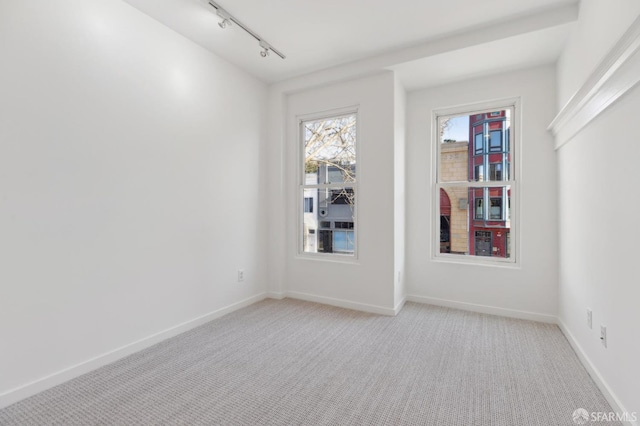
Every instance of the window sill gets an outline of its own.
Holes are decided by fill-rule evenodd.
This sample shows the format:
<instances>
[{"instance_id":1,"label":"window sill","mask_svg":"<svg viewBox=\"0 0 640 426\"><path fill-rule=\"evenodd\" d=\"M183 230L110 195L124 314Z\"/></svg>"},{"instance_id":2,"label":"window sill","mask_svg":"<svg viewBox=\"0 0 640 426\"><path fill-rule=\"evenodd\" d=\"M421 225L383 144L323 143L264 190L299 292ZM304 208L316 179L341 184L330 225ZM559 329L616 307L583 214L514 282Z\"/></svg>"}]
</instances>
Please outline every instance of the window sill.
<instances>
[{"instance_id":1,"label":"window sill","mask_svg":"<svg viewBox=\"0 0 640 426\"><path fill-rule=\"evenodd\" d=\"M294 256L294 260L315 261L348 264L355 265L359 265L360 263L356 255L338 254L334 253L330 254L323 254L303 253L299 253Z\"/></svg>"},{"instance_id":2,"label":"window sill","mask_svg":"<svg viewBox=\"0 0 640 426\"><path fill-rule=\"evenodd\" d=\"M442 255L432 256L431 261L436 263L440 263L462 265L486 267L493 267L507 269L521 269L521 264L517 261L500 258L496 258L480 256L460 255L452 255L440 254Z\"/></svg>"}]
</instances>

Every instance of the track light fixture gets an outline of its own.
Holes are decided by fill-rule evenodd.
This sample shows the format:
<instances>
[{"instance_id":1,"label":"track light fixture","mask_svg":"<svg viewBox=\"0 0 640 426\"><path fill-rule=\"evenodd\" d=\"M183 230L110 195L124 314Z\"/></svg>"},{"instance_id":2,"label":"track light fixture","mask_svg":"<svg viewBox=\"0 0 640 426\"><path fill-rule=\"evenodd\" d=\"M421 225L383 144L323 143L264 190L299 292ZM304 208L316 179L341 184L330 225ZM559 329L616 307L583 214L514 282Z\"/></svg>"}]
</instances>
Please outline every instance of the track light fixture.
<instances>
[{"instance_id":1,"label":"track light fixture","mask_svg":"<svg viewBox=\"0 0 640 426\"><path fill-rule=\"evenodd\" d=\"M264 58L268 57L270 50L283 59L285 59L285 56L254 32L230 14L218 4L212 0L209 0L209 4L215 9L218 16L222 18L222 21L218 23L219 27L223 29L230 26L234 23L258 41L259 45L262 49L260 52L260 56Z\"/></svg>"},{"instance_id":2,"label":"track light fixture","mask_svg":"<svg viewBox=\"0 0 640 426\"><path fill-rule=\"evenodd\" d=\"M218 23L219 27L223 29L224 29L232 24L231 19L231 15L228 14L225 10L220 8L216 11L217 15L223 19L222 21Z\"/></svg>"},{"instance_id":3,"label":"track light fixture","mask_svg":"<svg viewBox=\"0 0 640 426\"><path fill-rule=\"evenodd\" d=\"M271 50L271 46L263 40L259 40L259 46L263 49L260 53L260 55L264 58L268 56L269 54L269 50Z\"/></svg>"}]
</instances>

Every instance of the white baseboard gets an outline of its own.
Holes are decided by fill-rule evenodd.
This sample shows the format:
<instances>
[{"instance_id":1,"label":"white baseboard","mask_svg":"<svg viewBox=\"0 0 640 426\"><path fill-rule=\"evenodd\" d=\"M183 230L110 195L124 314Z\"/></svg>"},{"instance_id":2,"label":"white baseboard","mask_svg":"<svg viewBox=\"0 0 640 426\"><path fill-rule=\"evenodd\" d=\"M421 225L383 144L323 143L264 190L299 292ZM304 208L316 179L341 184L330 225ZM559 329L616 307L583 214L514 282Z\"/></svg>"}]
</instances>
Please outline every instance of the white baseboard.
<instances>
[{"instance_id":1,"label":"white baseboard","mask_svg":"<svg viewBox=\"0 0 640 426\"><path fill-rule=\"evenodd\" d=\"M619 400L603 378L598 369L594 366L577 341L567 328L563 321L558 318L557 324L583 365L612 408L615 413L630 413L622 405ZM626 421L622 423L631 426L638 426L637 422Z\"/></svg>"},{"instance_id":2,"label":"white baseboard","mask_svg":"<svg viewBox=\"0 0 640 426\"><path fill-rule=\"evenodd\" d=\"M282 292L276 292L270 291L266 293L266 297L273 299L280 300L284 299L286 297L286 293Z\"/></svg>"},{"instance_id":3,"label":"white baseboard","mask_svg":"<svg viewBox=\"0 0 640 426\"><path fill-rule=\"evenodd\" d=\"M65 382L129 355L149 347L160 342L227 314L267 298L267 293L262 293L238 302L169 328L80 363L0 394L0 408L6 407L23 399Z\"/></svg>"},{"instance_id":4,"label":"white baseboard","mask_svg":"<svg viewBox=\"0 0 640 426\"><path fill-rule=\"evenodd\" d=\"M357 310L382 315L395 316L396 312L393 308L388 308L380 306L367 304L340 299L338 299L297 292L286 292L285 296L290 298L302 300L324 304L343 308Z\"/></svg>"},{"instance_id":5,"label":"white baseboard","mask_svg":"<svg viewBox=\"0 0 640 426\"><path fill-rule=\"evenodd\" d=\"M404 306L407 300L406 296L404 296L396 306L394 309L394 315L397 315L401 310Z\"/></svg>"},{"instance_id":6,"label":"white baseboard","mask_svg":"<svg viewBox=\"0 0 640 426\"><path fill-rule=\"evenodd\" d=\"M453 308L481 313L535 321L556 324L557 320L556 316L545 314L510 309L478 304L421 296L409 295L406 298L407 301Z\"/></svg>"}]
</instances>

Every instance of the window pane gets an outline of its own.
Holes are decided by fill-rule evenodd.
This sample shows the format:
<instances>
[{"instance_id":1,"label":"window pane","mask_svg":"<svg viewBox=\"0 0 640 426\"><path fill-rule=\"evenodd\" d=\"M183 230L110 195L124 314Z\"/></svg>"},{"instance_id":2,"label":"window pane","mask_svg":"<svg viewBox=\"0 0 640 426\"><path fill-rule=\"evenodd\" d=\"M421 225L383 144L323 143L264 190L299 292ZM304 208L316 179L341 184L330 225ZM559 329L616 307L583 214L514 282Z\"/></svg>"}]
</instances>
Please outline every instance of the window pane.
<instances>
[{"instance_id":1,"label":"window pane","mask_svg":"<svg viewBox=\"0 0 640 426\"><path fill-rule=\"evenodd\" d=\"M437 118L438 144L436 186L439 190L440 218L436 217L433 225L440 238L438 253L477 256L485 256L506 258L511 256L511 186L505 184L510 183L512 167L510 140L513 112L513 107L503 107L472 114L441 116Z\"/></svg>"},{"instance_id":2,"label":"window pane","mask_svg":"<svg viewBox=\"0 0 640 426\"><path fill-rule=\"evenodd\" d=\"M494 130L490 131L489 144L489 151L492 152L498 152L502 151L502 129L498 130Z\"/></svg>"},{"instance_id":3,"label":"window pane","mask_svg":"<svg viewBox=\"0 0 640 426\"><path fill-rule=\"evenodd\" d=\"M302 251L308 253L334 253L353 254L354 250L355 222L354 214L355 206L355 192L354 188L334 187L332 188L304 188L304 205L300 207L304 210L303 217L303 224ZM306 211L307 199L311 199L313 204L319 206L310 212Z\"/></svg>"},{"instance_id":4,"label":"window pane","mask_svg":"<svg viewBox=\"0 0 640 426\"><path fill-rule=\"evenodd\" d=\"M304 200L304 212L307 213L312 213L313 211L313 198L311 197L305 197Z\"/></svg>"},{"instance_id":5,"label":"window pane","mask_svg":"<svg viewBox=\"0 0 640 426\"><path fill-rule=\"evenodd\" d=\"M490 164L489 167L490 167L489 180L494 181L499 181L503 180L503 175L502 170L503 168L501 163L496 163L494 164Z\"/></svg>"},{"instance_id":6,"label":"window pane","mask_svg":"<svg viewBox=\"0 0 640 426\"><path fill-rule=\"evenodd\" d=\"M354 249L354 231L342 231L334 230L333 233L333 252L340 253L353 253Z\"/></svg>"},{"instance_id":7,"label":"window pane","mask_svg":"<svg viewBox=\"0 0 640 426\"><path fill-rule=\"evenodd\" d=\"M482 133L476 133L474 139L474 153L476 154L480 154L483 152L484 144L484 138Z\"/></svg>"},{"instance_id":8,"label":"window pane","mask_svg":"<svg viewBox=\"0 0 640 426\"><path fill-rule=\"evenodd\" d=\"M511 160L507 145L510 128L510 110L503 110L490 113L437 118L440 131L438 174L439 182L462 182L496 180L507 180L508 176L505 172L508 168ZM473 138L472 144L469 143L469 137Z\"/></svg>"},{"instance_id":9,"label":"window pane","mask_svg":"<svg viewBox=\"0 0 640 426\"><path fill-rule=\"evenodd\" d=\"M510 206L511 186L464 187L443 185L440 191L440 216L439 220L440 236L440 246L439 253L500 257L509 257L511 252L510 247Z\"/></svg>"},{"instance_id":10,"label":"window pane","mask_svg":"<svg viewBox=\"0 0 640 426\"><path fill-rule=\"evenodd\" d=\"M451 253L464 254L468 252L468 227L467 206L468 188L464 187L449 187L440 191L440 253Z\"/></svg>"},{"instance_id":11,"label":"window pane","mask_svg":"<svg viewBox=\"0 0 640 426\"><path fill-rule=\"evenodd\" d=\"M346 116L303 122L304 148L305 152L304 165L305 175L316 175L317 183L339 183L356 182L356 114Z\"/></svg>"}]
</instances>

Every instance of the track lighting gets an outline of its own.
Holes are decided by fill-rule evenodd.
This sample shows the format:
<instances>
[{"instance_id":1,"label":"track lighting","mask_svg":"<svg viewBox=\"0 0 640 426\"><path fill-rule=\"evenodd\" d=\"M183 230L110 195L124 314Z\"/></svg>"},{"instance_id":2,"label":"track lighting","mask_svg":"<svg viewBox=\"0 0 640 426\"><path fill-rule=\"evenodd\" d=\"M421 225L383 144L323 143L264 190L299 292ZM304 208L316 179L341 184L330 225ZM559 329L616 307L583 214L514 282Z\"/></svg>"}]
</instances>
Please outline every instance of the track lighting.
<instances>
[{"instance_id":1,"label":"track lighting","mask_svg":"<svg viewBox=\"0 0 640 426\"><path fill-rule=\"evenodd\" d=\"M217 24L220 28L224 29L234 23L258 41L261 48L260 55L261 57L265 58L269 55L270 51L274 53L285 60L285 56L265 41L258 35L230 14L218 4L212 0L209 0L209 4L216 10L216 14L223 20Z\"/></svg>"},{"instance_id":2,"label":"track lighting","mask_svg":"<svg viewBox=\"0 0 640 426\"><path fill-rule=\"evenodd\" d=\"M216 12L218 16L222 18L222 21L218 23L218 24L220 28L224 29L232 24L231 19L231 15L221 8L218 8Z\"/></svg>"},{"instance_id":3,"label":"track lighting","mask_svg":"<svg viewBox=\"0 0 640 426\"><path fill-rule=\"evenodd\" d=\"M263 49L260 53L261 57L265 58L266 57L269 55L269 51L271 48L271 46L269 44L262 40L259 40L259 46Z\"/></svg>"}]
</instances>

